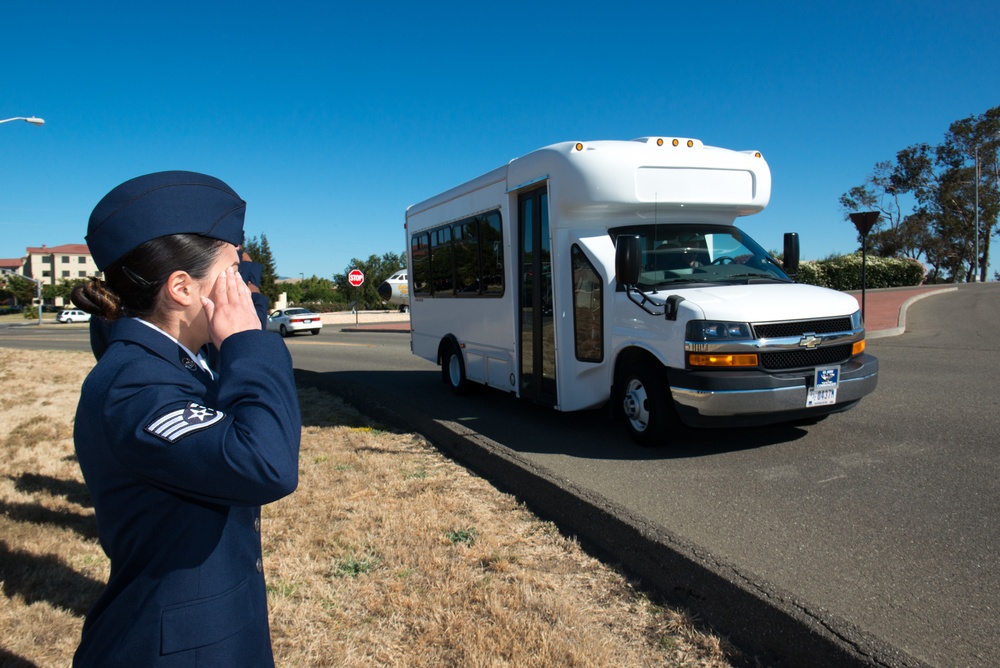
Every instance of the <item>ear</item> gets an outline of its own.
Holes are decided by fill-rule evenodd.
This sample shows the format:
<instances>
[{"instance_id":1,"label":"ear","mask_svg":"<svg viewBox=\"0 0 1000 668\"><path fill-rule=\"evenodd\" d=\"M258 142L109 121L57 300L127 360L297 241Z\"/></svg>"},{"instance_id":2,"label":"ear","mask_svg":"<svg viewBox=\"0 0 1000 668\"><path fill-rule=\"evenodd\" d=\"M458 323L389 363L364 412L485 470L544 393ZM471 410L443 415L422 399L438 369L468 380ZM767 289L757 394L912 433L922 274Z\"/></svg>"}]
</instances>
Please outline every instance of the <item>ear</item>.
<instances>
[{"instance_id":1,"label":"ear","mask_svg":"<svg viewBox=\"0 0 1000 668\"><path fill-rule=\"evenodd\" d=\"M168 278L164 288L169 299L175 303L185 307L189 306L199 299L200 294L196 289L196 283L192 277L185 271L175 271Z\"/></svg>"}]
</instances>

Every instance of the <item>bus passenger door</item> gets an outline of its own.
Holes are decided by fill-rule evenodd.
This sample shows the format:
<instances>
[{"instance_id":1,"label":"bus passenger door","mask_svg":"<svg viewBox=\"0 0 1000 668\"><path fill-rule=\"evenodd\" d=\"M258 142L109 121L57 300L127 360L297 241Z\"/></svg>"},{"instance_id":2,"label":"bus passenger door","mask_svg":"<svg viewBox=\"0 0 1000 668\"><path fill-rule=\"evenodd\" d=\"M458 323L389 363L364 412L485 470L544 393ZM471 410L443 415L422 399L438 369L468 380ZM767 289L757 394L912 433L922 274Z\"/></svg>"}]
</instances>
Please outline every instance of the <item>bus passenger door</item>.
<instances>
[{"instance_id":1,"label":"bus passenger door","mask_svg":"<svg viewBox=\"0 0 1000 668\"><path fill-rule=\"evenodd\" d=\"M547 200L547 188L542 188L518 195L518 250L519 288L518 293L520 352L520 396L549 405L556 405L556 369L552 273Z\"/></svg>"}]
</instances>

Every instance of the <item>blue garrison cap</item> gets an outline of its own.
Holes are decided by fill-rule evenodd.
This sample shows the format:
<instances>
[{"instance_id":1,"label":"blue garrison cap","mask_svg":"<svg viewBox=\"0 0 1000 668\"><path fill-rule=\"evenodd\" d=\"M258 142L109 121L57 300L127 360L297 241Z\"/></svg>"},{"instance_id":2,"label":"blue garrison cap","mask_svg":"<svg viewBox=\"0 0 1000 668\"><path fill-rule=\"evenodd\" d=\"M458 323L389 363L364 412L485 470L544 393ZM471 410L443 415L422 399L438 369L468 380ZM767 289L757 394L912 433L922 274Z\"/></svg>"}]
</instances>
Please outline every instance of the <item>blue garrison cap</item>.
<instances>
[{"instance_id":1,"label":"blue garrison cap","mask_svg":"<svg viewBox=\"0 0 1000 668\"><path fill-rule=\"evenodd\" d=\"M129 180L110 191L97 205L90 216L86 242L98 268L102 271L130 251L149 240L175 234L196 234L229 242L237 246L242 244L244 219L246 203L224 182L208 175L184 171L165 171L142 176Z\"/></svg>"}]
</instances>

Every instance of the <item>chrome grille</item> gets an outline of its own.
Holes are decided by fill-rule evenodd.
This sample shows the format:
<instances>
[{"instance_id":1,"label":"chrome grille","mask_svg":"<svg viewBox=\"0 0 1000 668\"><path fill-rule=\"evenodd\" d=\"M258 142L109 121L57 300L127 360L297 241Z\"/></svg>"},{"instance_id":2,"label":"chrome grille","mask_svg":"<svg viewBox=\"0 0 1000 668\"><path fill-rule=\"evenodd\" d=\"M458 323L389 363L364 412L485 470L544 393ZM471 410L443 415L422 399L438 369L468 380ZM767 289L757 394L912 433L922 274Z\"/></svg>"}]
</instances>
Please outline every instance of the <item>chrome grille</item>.
<instances>
[{"instance_id":1,"label":"chrome grille","mask_svg":"<svg viewBox=\"0 0 1000 668\"><path fill-rule=\"evenodd\" d=\"M773 338L798 337L808 333L823 334L852 331L851 318L848 316L838 318L815 320L793 321L752 324L755 338Z\"/></svg>"},{"instance_id":2,"label":"chrome grille","mask_svg":"<svg viewBox=\"0 0 1000 668\"><path fill-rule=\"evenodd\" d=\"M805 349L780 352L760 353L760 364L762 368L769 370L784 370L842 363L847 361L850 357L853 346L849 344L809 350Z\"/></svg>"}]
</instances>

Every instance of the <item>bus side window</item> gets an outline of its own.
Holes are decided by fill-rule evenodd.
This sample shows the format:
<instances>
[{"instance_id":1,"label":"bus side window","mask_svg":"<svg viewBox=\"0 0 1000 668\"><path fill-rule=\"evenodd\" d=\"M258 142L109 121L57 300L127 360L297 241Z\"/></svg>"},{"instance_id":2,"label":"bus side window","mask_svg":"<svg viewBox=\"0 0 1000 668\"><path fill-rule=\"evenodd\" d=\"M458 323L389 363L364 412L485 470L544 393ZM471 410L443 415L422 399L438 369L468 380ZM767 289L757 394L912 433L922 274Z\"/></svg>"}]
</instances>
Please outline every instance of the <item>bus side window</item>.
<instances>
[{"instance_id":1,"label":"bus side window","mask_svg":"<svg viewBox=\"0 0 1000 668\"><path fill-rule=\"evenodd\" d=\"M476 295L480 293L480 266L476 219L472 219L454 225L454 241L455 263L457 279L456 289L459 294Z\"/></svg>"},{"instance_id":2,"label":"bus side window","mask_svg":"<svg viewBox=\"0 0 1000 668\"><path fill-rule=\"evenodd\" d=\"M427 233L420 233L413 236L411 240L411 249L414 296L428 296L430 292L430 270L429 237Z\"/></svg>"},{"instance_id":3,"label":"bus side window","mask_svg":"<svg viewBox=\"0 0 1000 668\"><path fill-rule=\"evenodd\" d=\"M577 360L589 362L602 362L603 356L603 283L599 273L578 245L574 244L571 248L575 352Z\"/></svg>"},{"instance_id":4,"label":"bus side window","mask_svg":"<svg viewBox=\"0 0 1000 668\"><path fill-rule=\"evenodd\" d=\"M432 289L434 296L439 297L453 296L455 288L451 227L442 227L431 231L431 240L430 257Z\"/></svg>"},{"instance_id":5,"label":"bus side window","mask_svg":"<svg viewBox=\"0 0 1000 668\"><path fill-rule=\"evenodd\" d=\"M504 292L504 285L503 281L504 271L503 240L500 213L493 211L480 218L479 236L482 265L483 294L491 296L502 296Z\"/></svg>"}]
</instances>

